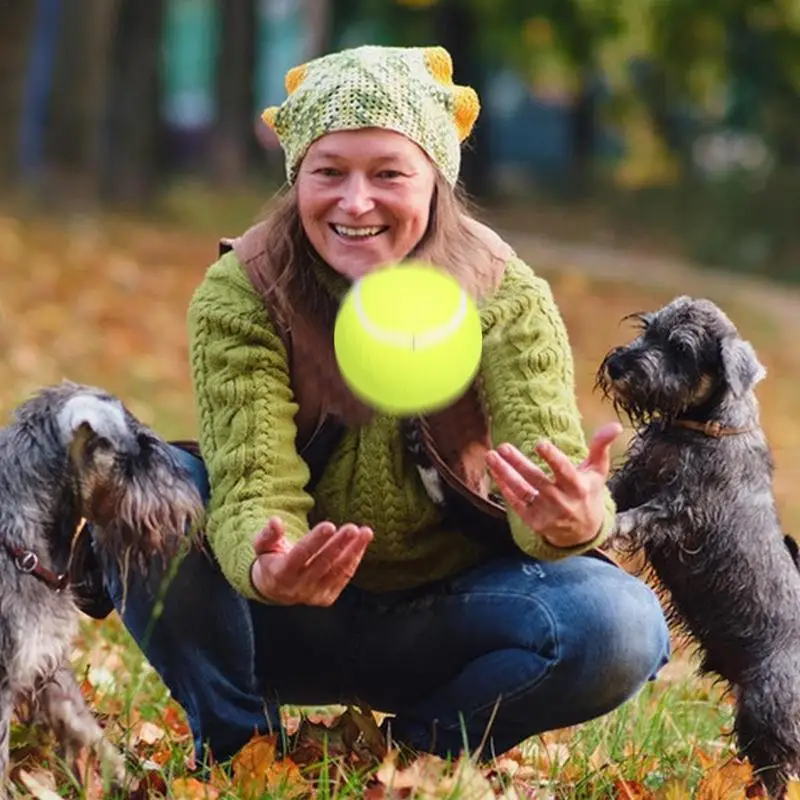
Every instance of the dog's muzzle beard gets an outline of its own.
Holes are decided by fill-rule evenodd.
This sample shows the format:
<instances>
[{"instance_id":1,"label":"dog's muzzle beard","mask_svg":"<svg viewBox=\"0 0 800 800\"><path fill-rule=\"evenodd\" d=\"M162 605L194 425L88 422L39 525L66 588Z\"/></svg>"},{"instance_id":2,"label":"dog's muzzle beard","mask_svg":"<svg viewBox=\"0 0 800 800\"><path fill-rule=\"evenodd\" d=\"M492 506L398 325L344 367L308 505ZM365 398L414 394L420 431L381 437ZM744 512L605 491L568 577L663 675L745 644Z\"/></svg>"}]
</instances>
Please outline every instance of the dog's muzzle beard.
<instances>
[{"instance_id":1,"label":"dog's muzzle beard","mask_svg":"<svg viewBox=\"0 0 800 800\"><path fill-rule=\"evenodd\" d=\"M621 347L609 353L603 360L597 372L596 386L611 402L616 413L624 415L637 427L655 421L670 422L683 416L692 409L698 398L697 386L704 385L704 377L701 373L676 375L670 371L664 359L652 352L634 353L627 348Z\"/></svg>"}]
</instances>

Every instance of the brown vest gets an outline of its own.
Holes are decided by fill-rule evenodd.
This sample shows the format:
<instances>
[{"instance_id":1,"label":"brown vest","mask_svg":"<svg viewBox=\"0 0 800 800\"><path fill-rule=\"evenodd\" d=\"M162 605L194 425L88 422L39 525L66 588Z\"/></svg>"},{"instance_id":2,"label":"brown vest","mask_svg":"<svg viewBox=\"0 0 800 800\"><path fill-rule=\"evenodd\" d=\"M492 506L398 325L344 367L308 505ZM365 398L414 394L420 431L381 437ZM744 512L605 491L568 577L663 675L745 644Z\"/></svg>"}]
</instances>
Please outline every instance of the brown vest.
<instances>
[{"instance_id":1,"label":"brown vest","mask_svg":"<svg viewBox=\"0 0 800 800\"><path fill-rule=\"evenodd\" d=\"M418 418L420 440L428 456L445 481L480 509L496 517L505 519L505 507L488 497L489 482L485 461L491 442L486 419L476 386L472 386L459 400L446 410ZM291 332L276 324L289 356L292 387L299 409L296 418L299 444L307 443L329 415L347 421L362 413L352 407L359 404L344 386L336 366L330 331L321 334L299 318L293 322ZM220 240L220 256L233 248L246 271L265 268L263 257L265 246L262 225L257 224L238 238ZM498 284L504 266L498 261L498 273L488 278ZM327 389L321 397L320 386Z\"/></svg>"},{"instance_id":2,"label":"brown vest","mask_svg":"<svg viewBox=\"0 0 800 800\"><path fill-rule=\"evenodd\" d=\"M492 446L487 420L477 388L474 384L459 400L443 411L412 418L408 422L414 429L414 441L419 443L421 452L417 454L420 466L434 468L441 479L447 512L467 533L499 550L515 549L509 530L505 506L498 499L489 495L490 483L486 466L486 454ZM288 330L277 321L280 317L266 304L287 351L293 392L299 408L296 416L298 451L305 457L304 450L316 441L330 439L331 425L363 420L368 413L344 385L335 362L331 332L316 330L313 324L298 317ZM253 270L266 268L264 257L266 243L261 224L256 224L238 238L220 240L219 256L233 249L249 276ZM485 279L496 287L501 281L504 264L498 259ZM314 458L323 461L335 445L335 434L332 444L317 446Z\"/></svg>"}]
</instances>

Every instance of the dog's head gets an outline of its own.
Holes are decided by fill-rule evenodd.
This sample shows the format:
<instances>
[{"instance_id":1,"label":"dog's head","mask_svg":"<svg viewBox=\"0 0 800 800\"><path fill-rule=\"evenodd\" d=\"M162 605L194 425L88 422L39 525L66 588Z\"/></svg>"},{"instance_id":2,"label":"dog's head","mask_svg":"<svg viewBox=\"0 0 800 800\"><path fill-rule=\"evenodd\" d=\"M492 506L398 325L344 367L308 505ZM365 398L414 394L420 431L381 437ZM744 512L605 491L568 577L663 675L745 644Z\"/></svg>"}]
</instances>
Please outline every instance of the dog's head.
<instances>
[{"instance_id":1,"label":"dog's head","mask_svg":"<svg viewBox=\"0 0 800 800\"><path fill-rule=\"evenodd\" d=\"M92 523L98 546L119 561L133 559L144 567L153 556L167 558L175 554L201 519L203 503L187 471L178 463L166 443L131 414L118 399L101 390L67 382L44 390L20 410L17 418L30 424L38 415L51 428L50 435L60 443L81 514Z\"/></svg>"},{"instance_id":2,"label":"dog's head","mask_svg":"<svg viewBox=\"0 0 800 800\"><path fill-rule=\"evenodd\" d=\"M741 339L730 319L712 301L681 296L655 312L630 315L640 326L640 335L630 344L613 349L604 357L597 374L597 384L612 401L635 422L644 422L656 416L672 420L692 409L712 408L728 398L742 399L766 374L750 343Z\"/></svg>"}]
</instances>

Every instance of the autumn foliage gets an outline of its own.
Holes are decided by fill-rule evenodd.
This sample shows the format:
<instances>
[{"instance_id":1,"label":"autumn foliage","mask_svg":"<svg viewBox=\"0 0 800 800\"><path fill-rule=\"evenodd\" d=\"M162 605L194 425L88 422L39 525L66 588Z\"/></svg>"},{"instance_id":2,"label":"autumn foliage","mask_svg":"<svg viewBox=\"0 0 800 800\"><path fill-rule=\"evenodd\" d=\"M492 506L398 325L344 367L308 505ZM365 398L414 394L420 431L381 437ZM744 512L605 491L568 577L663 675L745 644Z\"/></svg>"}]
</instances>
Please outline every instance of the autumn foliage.
<instances>
[{"instance_id":1,"label":"autumn foliage","mask_svg":"<svg viewBox=\"0 0 800 800\"><path fill-rule=\"evenodd\" d=\"M468 755L454 763L401 752L382 739L372 711L340 708L316 713L286 709L287 755L280 758L276 736L255 737L229 764L200 766L191 759L191 737L184 717L113 616L103 623L86 623L73 657L86 696L113 738L130 754L132 766L128 799L170 797L185 800L278 797L362 797L366 800L609 797L619 800L721 800L758 796L749 766L737 760L727 737L728 703L721 691L695 678L683 652L638 704L587 727L589 735L573 729L546 734L511 752L482 762ZM122 396L136 414L168 436L195 437L195 418L188 370L185 313L192 292L216 254L219 230L204 235L126 220L47 222L0 218L0 411L4 414L37 387L66 378L99 385ZM612 417L613 411L593 390L594 372L606 350L630 336L619 320L629 312L656 307L679 293L705 291L725 307L768 367L768 378L758 389L764 424L775 451L777 496L786 529L800 531L800 498L795 489L800 472L800 410L796 384L800 314L791 314L792 293L783 292L781 309L765 304L766 294L752 294L700 278L691 289L664 281L650 287L634 258L628 279L600 275L596 265L554 264L539 250L526 250L524 236L518 242L520 254L548 275L568 326L575 353L576 380L588 430ZM13 782L20 795L45 800L62 796L96 798L106 796L95 765L87 758L82 765L85 788L80 791L64 770L50 735L15 723L12 736ZM656 730L674 731L673 744L642 744L633 730ZM705 714L702 738L691 727ZM789 797L800 800L800 785L794 785ZM696 716L683 712L695 703Z\"/></svg>"}]
</instances>

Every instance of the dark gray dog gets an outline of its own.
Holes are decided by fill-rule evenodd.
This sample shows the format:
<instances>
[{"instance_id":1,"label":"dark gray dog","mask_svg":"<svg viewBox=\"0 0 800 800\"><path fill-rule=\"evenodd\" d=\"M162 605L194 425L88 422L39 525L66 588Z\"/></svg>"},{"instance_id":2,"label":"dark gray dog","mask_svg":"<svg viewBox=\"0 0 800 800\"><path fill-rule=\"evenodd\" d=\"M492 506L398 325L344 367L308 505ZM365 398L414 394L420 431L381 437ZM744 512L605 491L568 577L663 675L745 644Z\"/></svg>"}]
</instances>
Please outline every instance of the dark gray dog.
<instances>
[{"instance_id":1,"label":"dark gray dog","mask_svg":"<svg viewBox=\"0 0 800 800\"><path fill-rule=\"evenodd\" d=\"M175 461L165 443L130 414L118 400L97 389L66 382L44 390L17 408L12 424L0 430L0 797L5 797L9 754L9 727L14 707L27 706L33 720L47 723L58 737L69 763L82 748L91 748L100 758L105 771L116 784L124 780L124 762L120 753L103 738L102 730L85 703L66 660L79 620L75 587L70 583L72 550L83 519L90 521L101 556L116 559L122 569L146 569L149 560L174 556L202 514L202 502L187 474Z\"/></svg>"},{"instance_id":2,"label":"dark gray dog","mask_svg":"<svg viewBox=\"0 0 800 800\"><path fill-rule=\"evenodd\" d=\"M735 735L740 752L747 757L772 797L783 797L787 778L800 771L800 574L784 539L773 495L771 454L759 421L758 404L752 387L766 374L750 344L740 338L730 320L713 302L680 297L656 312L636 315L642 333L630 344L608 352L598 372L598 385L636 427L624 464L609 482L619 510L613 544L632 554L643 554L660 584L668 593L668 614L698 643L704 672L717 674L730 683L736 699Z\"/></svg>"}]
</instances>

